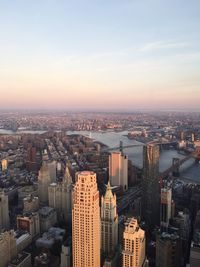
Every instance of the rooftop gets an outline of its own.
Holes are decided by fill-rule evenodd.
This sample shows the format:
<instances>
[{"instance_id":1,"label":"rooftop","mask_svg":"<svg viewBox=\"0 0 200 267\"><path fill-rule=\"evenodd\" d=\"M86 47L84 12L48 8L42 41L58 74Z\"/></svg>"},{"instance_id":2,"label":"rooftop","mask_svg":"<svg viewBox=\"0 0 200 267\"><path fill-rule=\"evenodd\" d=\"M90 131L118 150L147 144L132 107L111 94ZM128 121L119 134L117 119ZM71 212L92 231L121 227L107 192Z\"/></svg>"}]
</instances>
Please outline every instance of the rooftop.
<instances>
[{"instance_id":1,"label":"rooftop","mask_svg":"<svg viewBox=\"0 0 200 267\"><path fill-rule=\"evenodd\" d=\"M19 253L17 257L11 261L11 264L18 265L24 261L27 257L30 257L30 254L25 252L20 252L22 253Z\"/></svg>"}]
</instances>

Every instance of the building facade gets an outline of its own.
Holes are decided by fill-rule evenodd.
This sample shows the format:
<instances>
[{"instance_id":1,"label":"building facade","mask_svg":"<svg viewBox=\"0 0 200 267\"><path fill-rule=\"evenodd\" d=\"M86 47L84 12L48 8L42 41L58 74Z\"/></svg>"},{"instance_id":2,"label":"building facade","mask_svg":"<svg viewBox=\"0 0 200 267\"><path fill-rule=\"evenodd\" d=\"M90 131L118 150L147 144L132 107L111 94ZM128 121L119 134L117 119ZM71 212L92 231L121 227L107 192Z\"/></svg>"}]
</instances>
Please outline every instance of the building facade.
<instances>
[{"instance_id":1,"label":"building facade","mask_svg":"<svg viewBox=\"0 0 200 267\"><path fill-rule=\"evenodd\" d=\"M48 164L45 162L43 162L43 164L39 172L38 181L38 190L39 200L42 206L43 205L48 205L48 187L51 183L51 179L48 167Z\"/></svg>"},{"instance_id":2,"label":"building facade","mask_svg":"<svg viewBox=\"0 0 200 267\"><path fill-rule=\"evenodd\" d=\"M116 195L113 195L110 185L109 181L108 183L105 195L101 197L101 248L102 252L105 256L105 257L113 255L116 249L118 242L118 218L116 202Z\"/></svg>"},{"instance_id":3,"label":"building facade","mask_svg":"<svg viewBox=\"0 0 200 267\"><path fill-rule=\"evenodd\" d=\"M72 221L72 244L73 258L73 267L100 267L100 216L99 197L99 193L97 188L96 175L94 172L84 171L76 173L76 182L73 193L73 198Z\"/></svg>"},{"instance_id":4,"label":"building facade","mask_svg":"<svg viewBox=\"0 0 200 267\"><path fill-rule=\"evenodd\" d=\"M58 183L52 183L48 188L48 194L49 202L49 206L55 208L55 209L57 212L57 214L60 219L65 219L66 221L70 221L71 219L71 201L72 195L71 197L72 189L72 180L68 167L67 167L65 171L65 174L62 182Z\"/></svg>"},{"instance_id":5,"label":"building facade","mask_svg":"<svg viewBox=\"0 0 200 267\"><path fill-rule=\"evenodd\" d=\"M171 219L172 211L172 192L171 188L162 188L161 191L161 198L160 215L160 222L161 228L166 229L168 228L169 224L169 220Z\"/></svg>"},{"instance_id":6,"label":"building facade","mask_svg":"<svg viewBox=\"0 0 200 267\"><path fill-rule=\"evenodd\" d=\"M129 218L125 224L125 229L123 235L123 249L122 253L123 257L123 267L141 267L146 266L145 244L145 232L140 228L136 219L134 218Z\"/></svg>"},{"instance_id":7,"label":"building facade","mask_svg":"<svg viewBox=\"0 0 200 267\"><path fill-rule=\"evenodd\" d=\"M31 213L25 213L22 215L18 215L17 218L17 228L21 230L23 230L29 232L32 238L33 238L37 237L40 233L40 225L39 214L38 212L35 212Z\"/></svg>"},{"instance_id":8,"label":"building facade","mask_svg":"<svg viewBox=\"0 0 200 267\"><path fill-rule=\"evenodd\" d=\"M122 186L123 190L127 190L128 188L128 157L121 154L121 152L114 152L109 155L109 176L110 182L112 186Z\"/></svg>"},{"instance_id":9,"label":"building facade","mask_svg":"<svg viewBox=\"0 0 200 267\"><path fill-rule=\"evenodd\" d=\"M159 146L150 144L143 147L143 179L142 190L143 188L142 197L142 218L149 227L154 227L155 225L159 225L160 221L160 194L159 173Z\"/></svg>"},{"instance_id":10,"label":"building facade","mask_svg":"<svg viewBox=\"0 0 200 267\"><path fill-rule=\"evenodd\" d=\"M3 267L7 267L7 264L13 259L17 256L17 245L14 230L10 230L12 231L6 231L0 234L0 266Z\"/></svg>"},{"instance_id":11,"label":"building facade","mask_svg":"<svg viewBox=\"0 0 200 267\"><path fill-rule=\"evenodd\" d=\"M55 225L57 221L57 214L55 209L47 206L46 207L42 207L39 211L40 224L40 228L41 232L45 232L49 230L49 228Z\"/></svg>"},{"instance_id":12,"label":"building facade","mask_svg":"<svg viewBox=\"0 0 200 267\"><path fill-rule=\"evenodd\" d=\"M0 189L0 230L3 229L9 229L9 212L8 201L8 197L3 190Z\"/></svg>"},{"instance_id":13,"label":"building facade","mask_svg":"<svg viewBox=\"0 0 200 267\"><path fill-rule=\"evenodd\" d=\"M165 232L161 233L163 234L157 236L156 241L156 267L178 267L182 266L182 252L181 248L182 248L181 240L179 236L175 234L169 234Z\"/></svg>"}]
</instances>

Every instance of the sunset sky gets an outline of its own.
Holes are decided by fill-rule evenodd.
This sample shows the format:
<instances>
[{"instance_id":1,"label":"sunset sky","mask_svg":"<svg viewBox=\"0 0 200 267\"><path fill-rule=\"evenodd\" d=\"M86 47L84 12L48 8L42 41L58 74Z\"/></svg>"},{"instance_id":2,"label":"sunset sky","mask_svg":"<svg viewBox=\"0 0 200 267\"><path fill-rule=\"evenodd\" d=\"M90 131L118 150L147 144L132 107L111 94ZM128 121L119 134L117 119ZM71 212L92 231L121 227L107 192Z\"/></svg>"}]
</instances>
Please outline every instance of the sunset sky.
<instances>
[{"instance_id":1,"label":"sunset sky","mask_svg":"<svg viewBox=\"0 0 200 267\"><path fill-rule=\"evenodd\" d=\"M23 109L83 109L122 110L155 109L200 110L200 0L195 0L83 0L0 0L0 109L18 108Z\"/></svg>"}]
</instances>

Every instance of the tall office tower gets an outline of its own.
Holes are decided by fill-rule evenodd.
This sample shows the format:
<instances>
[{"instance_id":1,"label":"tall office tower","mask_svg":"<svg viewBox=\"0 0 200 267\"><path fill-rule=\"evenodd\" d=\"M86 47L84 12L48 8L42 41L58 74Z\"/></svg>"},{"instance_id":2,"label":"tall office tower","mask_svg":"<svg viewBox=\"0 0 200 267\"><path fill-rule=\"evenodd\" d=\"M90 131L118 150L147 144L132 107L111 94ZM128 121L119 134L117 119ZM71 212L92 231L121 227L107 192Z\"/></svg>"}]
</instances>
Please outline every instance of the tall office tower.
<instances>
[{"instance_id":1,"label":"tall office tower","mask_svg":"<svg viewBox=\"0 0 200 267\"><path fill-rule=\"evenodd\" d=\"M3 229L8 229L9 227L9 214L8 201L8 197L5 193L4 190L0 189L0 230Z\"/></svg>"},{"instance_id":2,"label":"tall office tower","mask_svg":"<svg viewBox=\"0 0 200 267\"><path fill-rule=\"evenodd\" d=\"M159 225L160 215L159 216L160 206L160 195L159 174L159 146L150 144L143 147L143 183L142 187L143 191L142 200L142 217L145 221L148 226L150 227L154 227L155 225Z\"/></svg>"},{"instance_id":3,"label":"tall office tower","mask_svg":"<svg viewBox=\"0 0 200 267\"><path fill-rule=\"evenodd\" d=\"M181 242L181 240L179 236L175 234L169 234L165 232L161 233L163 234L157 236L156 241L156 267L180 267L182 262Z\"/></svg>"},{"instance_id":4,"label":"tall office tower","mask_svg":"<svg viewBox=\"0 0 200 267\"><path fill-rule=\"evenodd\" d=\"M123 190L127 190L128 188L128 157L121 154L121 152L114 152L109 155L109 176L110 182L112 186L122 186Z\"/></svg>"},{"instance_id":5,"label":"tall office tower","mask_svg":"<svg viewBox=\"0 0 200 267\"><path fill-rule=\"evenodd\" d=\"M71 219L71 200L72 184L72 180L68 167L66 167L65 174L62 182L60 183L51 183L48 189L49 205L49 206L55 208L56 212L57 210L58 217L60 217L60 219L64 219L63 218L67 221L70 221Z\"/></svg>"},{"instance_id":6,"label":"tall office tower","mask_svg":"<svg viewBox=\"0 0 200 267\"><path fill-rule=\"evenodd\" d=\"M42 205L47 205L48 203L48 186L50 185L51 181L51 180L47 163L45 162L43 162L42 166L39 172L38 181L38 190L39 200Z\"/></svg>"},{"instance_id":7,"label":"tall office tower","mask_svg":"<svg viewBox=\"0 0 200 267\"><path fill-rule=\"evenodd\" d=\"M100 267L100 216L99 197L99 193L97 188L96 175L94 172L86 171L76 173L76 182L73 193L73 197L72 222L72 235L73 267Z\"/></svg>"},{"instance_id":8,"label":"tall office tower","mask_svg":"<svg viewBox=\"0 0 200 267\"><path fill-rule=\"evenodd\" d=\"M190 245L191 221L190 214L186 212L180 211L179 211L177 216L176 216L172 219L170 223L172 227L179 228L178 233L182 241L182 246L183 254L186 261L187 259L187 254L189 250L190 247L188 246Z\"/></svg>"},{"instance_id":9,"label":"tall office tower","mask_svg":"<svg viewBox=\"0 0 200 267\"><path fill-rule=\"evenodd\" d=\"M10 230L12 231L7 231L0 233L0 266L3 267L7 267L7 264L13 259L17 256L17 245L14 230Z\"/></svg>"},{"instance_id":10,"label":"tall office tower","mask_svg":"<svg viewBox=\"0 0 200 267\"><path fill-rule=\"evenodd\" d=\"M36 153L37 155L36 147L32 146L32 144L29 144L28 148L27 149L26 165L26 167L28 171L32 171L34 172L38 170L37 160Z\"/></svg>"},{"instance_id":11,"label":"tall office tower","mask_svg":"<svg viewBox=\"0 0 200 267\"><path fill-rule=\"evenodd\" d=\"M172 192L171 188L162 188L161 191L161 199L160 216L160 224L162 229L167 229L169 225L169 221L171 217L172 211L171 206L172 208Z\"/></svg>"},{"instance_id":12,"label":"tall office tower","mask_svg":"<svg viewBox=\"0 0 200 267\"><path fill-rule=\"evenodd\" d=\"M180 140L184 140L185 138L185 134L182 130L180 133Z\"/></svg>"},{"instance_id":13,"label":"tall office tower","mask_svg":"<svg viewBox=\"0 0 200 267\"><path fill-rule=\"evenodd\" d=\"M105 195L101 197L101 247L102 251L105 256L113 256L115 250L118 243L118 217L116 203L116 195L113 195L110 185L109 181L108 183Z\"/></svg>"},{"instance_id":14,"label":"tall office tower","mask_svg":"<svg viewBox=\"0 0 200 267\"><path fill-rule=\"evenodd\" d=\"M145 232L140 228L136 219L134 218L129 218L125 224L125 229L123 235L123 249L122 253L123 259L123 267L141 267L146 266L145 245Z\"/></svg>"},{"instance_id":15,"label":"tall office tower","mask_svg":"<svg viewBox=\"0 0 200 267\"><path fill-rule=\"evenodd\" d=\"M1 162L1 169L3 172L7 170L8 166L8 162L7 159L2 159Z\"/></svg>"}]
</instances>

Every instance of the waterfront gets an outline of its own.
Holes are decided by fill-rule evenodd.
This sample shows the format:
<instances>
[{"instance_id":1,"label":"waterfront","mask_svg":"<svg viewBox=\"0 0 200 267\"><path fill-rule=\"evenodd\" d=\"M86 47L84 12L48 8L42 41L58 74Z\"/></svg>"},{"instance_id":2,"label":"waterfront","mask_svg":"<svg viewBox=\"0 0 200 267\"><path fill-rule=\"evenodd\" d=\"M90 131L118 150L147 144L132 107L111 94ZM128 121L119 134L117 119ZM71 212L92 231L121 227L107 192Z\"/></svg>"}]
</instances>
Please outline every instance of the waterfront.
<instances>
[{"instance_id":1,"label":"waterfront","mask_svg":"<svg viewBox=\"0 0 200 267\"><path fill-rule=\"evenodd\" d=\"M118 147L121 140L124 146L129 145L142 145L138 146L124 149L124 153L128 155L129 158L136 167L143 168L143 145L145 144L139 142L135 140L131 140L126 136L128 133L127 131L117 132L93 132L91 133L87 131L67 131L67 134L76 134L85 136L90 137L94 140L102 143L106 145L110 148L114 147ZM195 182L196 183L200 183L200 164L195 164L194 159L190 159L182 165L180 169L181 173L181 178L187 181ZM162 150L160 155L160 159L159 166L160 172L162 172L169 168L172 164L172 158L178 158L183 159L185 156L172 149L169 150Z\"/></svg>"},{"instance_id":2,"label":"waterfront","mask_svg":"<svg viewBox=\"0 0 200 267\"><path fill-rule=\"evenodd\" d=\"M29 130L27 129L26 131L26 129L14 131L5 129L0 129L0 134L3 135L11 135L26 134L42 134L46 132L47 131L37 130Z\"/></svg>"},{"instance_id":3,"label":"waterfront","mask_svg":"<svg viewBox=\"0 0 200 267\"><path fill-rule=\"evenodd\" d=\"M85 136L90 137L95 141L101 142L110 148L118 147L121 140L124 146L132 145L136 145L135 147L125 148L124 152L129 158L136 167L143 168L143 143L137 141L132 139L128 139L127 135L128 133L127 131L117 132L112 131L104 132L100 132L78 131L67 131L67 134L76 134ZM182 165L180 169L181 173L181 178L187 181L195 182L200 184L200 164L195 164L194 159L190 159ZM184 158L184 155L180 154L174 149L168 150L161 150L160 158L159 167L161 173L171 166L173 158L180 158L180 159ZM15 132L10 130L0 129L0 134L6 134L10 135L21 134L42 134L46 131L32 130L23 130Z\"/></svg>"}]
</instances>

